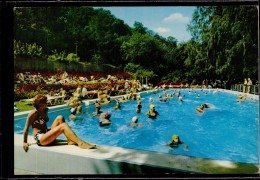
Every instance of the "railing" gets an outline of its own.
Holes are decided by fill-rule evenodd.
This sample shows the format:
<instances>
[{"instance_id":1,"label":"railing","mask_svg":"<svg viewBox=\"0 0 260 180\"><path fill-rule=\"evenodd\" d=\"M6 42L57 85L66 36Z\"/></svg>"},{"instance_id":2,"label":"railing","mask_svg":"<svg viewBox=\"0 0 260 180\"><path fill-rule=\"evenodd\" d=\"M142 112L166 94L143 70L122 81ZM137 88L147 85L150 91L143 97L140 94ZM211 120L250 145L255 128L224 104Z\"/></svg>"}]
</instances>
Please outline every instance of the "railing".
<instances>
[{"instance_id":1,"label":"railing","mask_svg":"<svg viewBox=\"0 0 260 180\"><path fill-rule=\"evenodd\" d=\"M231 86L231 90L233 91L244 92L244 85L242 84L234 84L232 85ZM253 94L258 95L259 93L258 85L251 85L250 90L250 92L248 93ZM248 88L246 86L245 91L247 94L248 92Z\"/></svg>"}]
</instances>

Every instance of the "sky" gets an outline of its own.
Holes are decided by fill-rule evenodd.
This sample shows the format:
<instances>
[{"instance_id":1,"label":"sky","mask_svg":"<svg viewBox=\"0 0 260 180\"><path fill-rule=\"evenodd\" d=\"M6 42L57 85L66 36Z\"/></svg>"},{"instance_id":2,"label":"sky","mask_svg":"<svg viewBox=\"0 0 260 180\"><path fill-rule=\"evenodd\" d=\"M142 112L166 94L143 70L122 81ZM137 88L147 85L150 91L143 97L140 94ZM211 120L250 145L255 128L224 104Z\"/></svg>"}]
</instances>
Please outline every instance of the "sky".
<instances>
[{"instance_id":1,"label":"sky","mask_svg":"<svg viewBox=\"0 0 260 180\"><path fill-rule=\"evenodd\" d=\"M188 6L170 6L172 7L166 6L145 6L141 7L140 6L136 7L99 7L108 10L117 18L122 20L131 27L133 27L135 21L140 22L144 25L143 26L157 33L161 36L166 38L170 36L175 37L178 41L178 43L183 42L187 42L191 38L190 34L186 29L192 18L193 13L196 7Z\"/></svg>"}]
</instances>

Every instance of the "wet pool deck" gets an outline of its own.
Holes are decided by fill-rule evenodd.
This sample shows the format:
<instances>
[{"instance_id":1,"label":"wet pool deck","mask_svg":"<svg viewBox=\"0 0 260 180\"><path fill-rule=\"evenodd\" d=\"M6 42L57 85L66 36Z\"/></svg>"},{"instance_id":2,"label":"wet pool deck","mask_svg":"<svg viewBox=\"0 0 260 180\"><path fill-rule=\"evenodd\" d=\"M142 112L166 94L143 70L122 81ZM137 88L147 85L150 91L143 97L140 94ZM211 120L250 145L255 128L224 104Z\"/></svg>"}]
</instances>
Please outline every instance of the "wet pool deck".
<instances>
[{"instance_id":1,"label":"wet pool deck","mask_svg":"<svg viewBox=\"0 0 260 180\"><path fill-rule=\"evenodd\" d=\"M48 146L40 147L35 144L31 145L27 153L22 149L23 136L15 133L14 138L14 175L70 175L77 174L75 175L120 174L151 174L156 173L169 174L173 173L182 174L180 173L189 174L259 174L259 164L250 164L219 160L215 160L183 156L172 155L163 153L159 153L147 151L143 151L103 145L97 145L97 149L85 150L73 145L67 145L66 142L58 141L55 146ZM29 135L28 142L31 143L35 143L33 137ZM258 96L255 95L249 96L258 100ZM25 112L17 114L24 114Z\"/></svg>"}]
</instances>

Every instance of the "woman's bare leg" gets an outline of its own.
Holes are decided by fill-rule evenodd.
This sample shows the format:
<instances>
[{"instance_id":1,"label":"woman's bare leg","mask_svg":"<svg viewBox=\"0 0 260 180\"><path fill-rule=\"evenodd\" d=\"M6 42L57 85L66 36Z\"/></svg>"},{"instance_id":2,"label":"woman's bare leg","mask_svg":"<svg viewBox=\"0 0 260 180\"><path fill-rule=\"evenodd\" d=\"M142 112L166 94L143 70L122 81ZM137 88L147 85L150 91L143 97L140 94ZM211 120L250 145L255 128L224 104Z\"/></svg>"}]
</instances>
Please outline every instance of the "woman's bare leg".
<instances>
[{"instance_id":1,"label":"woman's bare leg","mask_svg":"<svg viewBox=\"0 0 260 180\"><path fill-rule=\"evenodd\" d=\"M47 145L54 141L59 135L63 133L66 137L68 140L68 144L76 144L81 148L88 149L97 147L84 141L77 137L77 136L72 130L67 123L65 123L63 116L58 116L55 120L51 128L51 130L46 133L41 137L40 142L43 145Z\"/></svg>"},{"instance_id":2,"label":"woman's bare leg","mask_svg":"<svg viewBox=\"0 0 260 180\"><path fill-rule=\"evenodd\" d=\"M51 130L52 129L57 126L65 122L65 121L64 117L60 115L59 117L58 115L51 126Z\"/></svg>"},{"instance_id":3,"label":"woman's bare leg","mask_svg":"<svg viewBox=\"0 0 260 180\"><path fill-rule=\"evenodd\" d=\"M53 123L51 127L51 129L53 129L63 123L65 123L65 120L63 116L62 115L58 115L60 116L57 116ZM66 136L68 143L68 145L72 145L77 144L71 140Z\"/></svg>"}]
</instances>

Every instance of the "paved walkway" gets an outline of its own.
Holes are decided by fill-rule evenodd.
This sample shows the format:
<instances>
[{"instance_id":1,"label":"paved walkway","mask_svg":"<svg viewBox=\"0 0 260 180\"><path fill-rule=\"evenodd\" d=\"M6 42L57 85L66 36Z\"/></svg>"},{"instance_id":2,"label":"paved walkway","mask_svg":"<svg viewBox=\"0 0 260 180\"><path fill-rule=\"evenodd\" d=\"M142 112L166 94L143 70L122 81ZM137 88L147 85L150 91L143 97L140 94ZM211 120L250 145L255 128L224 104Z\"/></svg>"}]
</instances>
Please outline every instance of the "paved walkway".
<instances>
[{"instance_id":1,"label":"paved walkway","mask_svg":"<svg viewBox=\"0 0 260 180\"><path fill-rule=\"evenodd\" d=\"M25 170L19 169L14 169L14 175L39 175L39 173L37 173Z\"/></svg>"}]
</instances>

